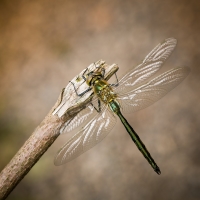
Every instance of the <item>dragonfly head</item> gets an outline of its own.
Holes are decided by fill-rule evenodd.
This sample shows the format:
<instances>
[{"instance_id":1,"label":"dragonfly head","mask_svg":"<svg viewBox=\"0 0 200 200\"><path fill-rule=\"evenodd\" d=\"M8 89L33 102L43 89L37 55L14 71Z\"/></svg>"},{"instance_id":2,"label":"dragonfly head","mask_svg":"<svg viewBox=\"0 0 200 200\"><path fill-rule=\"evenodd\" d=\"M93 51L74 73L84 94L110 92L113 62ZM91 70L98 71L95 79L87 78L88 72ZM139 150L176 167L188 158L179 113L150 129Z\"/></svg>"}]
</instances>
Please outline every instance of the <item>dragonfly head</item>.
<instances>
[{"instance_id":1,"label":"dragonfly head","mask_svg":"<svg viewBox=\"0 0 200 200\"><path fill-rule=\"evenodd\" d=\"M95 81L101 79L103 77L102 73L97 71L95 72L91 71L93 72L89 72L86 79L86 83L90 86L94 84Z\"/></svg>"}]
</instances>

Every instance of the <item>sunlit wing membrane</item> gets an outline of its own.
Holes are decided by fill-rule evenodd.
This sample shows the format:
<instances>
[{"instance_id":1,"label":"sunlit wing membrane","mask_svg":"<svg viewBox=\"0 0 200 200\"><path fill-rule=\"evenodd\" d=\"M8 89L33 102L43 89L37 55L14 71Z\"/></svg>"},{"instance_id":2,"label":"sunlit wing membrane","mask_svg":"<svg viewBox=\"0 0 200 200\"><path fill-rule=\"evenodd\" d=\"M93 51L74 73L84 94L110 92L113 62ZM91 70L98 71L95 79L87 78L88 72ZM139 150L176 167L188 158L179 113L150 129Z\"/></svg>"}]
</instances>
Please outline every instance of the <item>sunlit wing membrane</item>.
<instances>
[{"instance_id":1,"label":"sunlit wing membrane","mask_svg":"<svg viewBox=\"0 0 200 200\"><path fill-rule=\"evenodd\" d=\"M75 129L80 125L84 126L85 125L98 114L100 114L95 110L94 105L98 110L98 100L97 98L94 98L93 102L92 100L93 107L91 104L87 107L81 111L73 118L65 123L65 124L62 128L60 132L61 132L61 134L70 132L71 131ZM105 107L104 103L101 107L103 109Z\"/></svg>"},{"instance_id":2,"label":"sunlit wing membrane","mask_svg":"<svg viewBox=\"0 0 200 200\"><path fill-rule=\"evenodd\" d=\"M189 68L185 67L181 67L179 68L173 69L162 74L143 85L137 88L133 87L132 90L123 95L119 94L118 99L122 108L123 111L128 113L129 112L134 112L142 109L147 107L155 102L161 98L180 83L189 73Z\"/></svg>"},{"instance_id":3,"label":"sunlit wing membrane","mask_svg":"<svg viewBox=\"0 0 200 200\"><path fill-rule=\"evenodd\" d=\"M131 70L119 81L119 87L116 87L115 90L116 93L123 93L132 90L133 86L135 88L139 86L145 82L159 70L164 62L170 55L175 47L177 43L177 40L173 38L169 38L164 41L164 42L157 45L145 58L142 63Z\"/></svg>"},{"instance_id":4,"label":"sunlit wing membrane","mask_svg":"<svg viewBox=\"0 0 200 200\"><path fill-rule=\"evenodd\" d=\"M92 90L90 94L86 93L93 87L94 97L91 104L80 112L72 119L64 124L60 133L69 132L81 125L80 131L73 136L60 150L57 154L54 161L55 165L61 165L72 160L88 150L100 142L109 133L116 123L116 115L120 118L127 131L138 148L155 171L160 174L159 168L139 137L124 117L120 111L120 106L123 112L133 112L147 107L161 98L181 82L189 73L189 68L183 67L170 70L154 78L152 76L159 70L166 59L168 58L175 47L177 42L175 38L169 38L155 47L145 58L142 63L130 71L120 80L118 84L113 84L109 85L105 80L109 79L117 70L116 67L107 78L104 75L104 68L99 66L98 71L100 74L95 71L91 71L85 81L92 83L89 89L85 88L79 100L84 97L84 95L88 96L93 95ZM100 106L100 104L97 97L106 103ZM76 106L78 106L77 99L75 98L74 102ZM76 95L78 91L74 90L74 95ZM73 94L73 90L69 91ZM66 109L62 112L65 113ZM63 110L63 104L61 104Z\"/></svg>"},{"instance_id":5,"label":"sunlit wing membrane","mask_svg":"<svg viewBox=\"0 0 200 200\"><path fill-rule=\"evenodd\" d=\"M101 141L111 130L114 126L116 122L116 118L112 112L108 109L107 108L109 107L104 107L104 108L100 114L93 119L84 127L67 142L60 150L56 156L54 161L55 165L61 165L77 157L91 148Z\"/></svg>"}]
</instances>

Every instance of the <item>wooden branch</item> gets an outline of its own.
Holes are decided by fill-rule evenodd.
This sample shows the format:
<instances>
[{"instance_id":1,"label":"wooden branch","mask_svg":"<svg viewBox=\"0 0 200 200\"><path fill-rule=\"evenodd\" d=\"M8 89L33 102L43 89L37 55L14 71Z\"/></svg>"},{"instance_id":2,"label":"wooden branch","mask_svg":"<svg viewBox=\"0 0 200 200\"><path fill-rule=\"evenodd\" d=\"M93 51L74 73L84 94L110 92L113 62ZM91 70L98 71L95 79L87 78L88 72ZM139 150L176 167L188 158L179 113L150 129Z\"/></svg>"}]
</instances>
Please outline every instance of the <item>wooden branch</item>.
<instances>
[{"instance_id":1,"label":"wooden branch","mask_svg":"<svg viewBox=\"0 0 200 200\"><path fill-rule=\"evenodd\" d=\"M21 148L0 174L0 199L5 199L17 185L36 163L40 158L47 150L56 139L59 136L61 128L66 125L64 124L73 117L80 111L86 107L92 100L92 91L89 92L81 98L77 96L71 83L65 88L63 89L58 100L54 106L49 113L41 123L35 130L30 137L24 144ZM89 70L93 70L100 66L105 68L105 76L108 80L118 69L118 66L114 64L112 65L108 65L103 61L100 60L95 63L91 64L88 68ZM77 88L80 90L84 90L85 87L88 87L82 77L83 72L82 72L72 80Z\"/></svg>"},{"instance_id":2,"label":"wooden branch","mask_svg":"<svg viewBox=\"0 0 200 200\"><path fill-rule=\"evenodd\" d=\"M42 122L35 130L30 137L24 144L14 157L2 171L0 174L0 199L5 199L10 193L37 162L40 158L51 145L59 135L61 133L59 132L61 127L65 121L62 120L56 116L52 115L53 110L56 108L60 101L59 99L52 109Z\"/></svg>"}]
</instances>

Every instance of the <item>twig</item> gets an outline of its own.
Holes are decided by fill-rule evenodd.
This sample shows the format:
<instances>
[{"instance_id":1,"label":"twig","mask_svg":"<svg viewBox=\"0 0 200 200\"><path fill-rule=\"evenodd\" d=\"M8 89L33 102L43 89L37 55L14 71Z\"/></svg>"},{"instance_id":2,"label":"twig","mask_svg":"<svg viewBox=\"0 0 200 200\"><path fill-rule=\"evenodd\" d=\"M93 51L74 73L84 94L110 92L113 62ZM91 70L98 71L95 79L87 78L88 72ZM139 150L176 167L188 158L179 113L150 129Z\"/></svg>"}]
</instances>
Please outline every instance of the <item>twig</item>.
<instances>
[{"instance_id":1,"label":"twig","mask_svg":"<svg viewBox=\"0 0 200 200\"><path fill-rule=\"evenodd\" d=\"M77 114L81 110L85 108L91 101L92 97L91 95L92 91L89 92L85 95L79 99L79 102L77 102L77 98L75 92L70 89L71 86L73 90L73 85L69 85L63 89L58 100L49 113L41 123L35 130L30 137L24 144L21 148L13 158L2 171L0 174L0 199L5 199L17 185L31 169L36 163L40 158L47 150L60 134L60 130L65 124L69 120ZM114 64L109 66L105 62L100 60L93 64L88 67L90 70L100 65L104 66L106 70L106 76L108 80L118 69L117 65ZM73 81L75 82L76 86L82 88L86 87L85 83L80 82L82 74L81 72Z\"/></svg>"}]
</instances>

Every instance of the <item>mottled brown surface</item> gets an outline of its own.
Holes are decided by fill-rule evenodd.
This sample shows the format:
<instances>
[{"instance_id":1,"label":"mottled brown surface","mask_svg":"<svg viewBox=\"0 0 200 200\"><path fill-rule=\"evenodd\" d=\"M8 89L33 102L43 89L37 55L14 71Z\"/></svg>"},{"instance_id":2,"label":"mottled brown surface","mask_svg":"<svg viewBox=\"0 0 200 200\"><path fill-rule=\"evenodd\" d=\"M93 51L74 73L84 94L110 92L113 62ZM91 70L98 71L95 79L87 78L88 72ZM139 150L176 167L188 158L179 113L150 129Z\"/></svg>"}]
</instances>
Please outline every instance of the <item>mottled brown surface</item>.
<instances>
[{"instance_id":1,"label":"mottled brown surface","mask_svg":"<svg viewBox=\"0 0 200 200\"><path fill-rule=\"evenodd\" d=\"M178 45L162 71L178 66L187 66L191 67L191 73L184 82L158 102L146 109L130 115L125 115L130 123L144 142L162 171L160 177L155 173L137 149L122 126L119 121L115 128L103 142L85 154L67 164L57 168L53 164L54 155L67 139L67 135L59 137L49 150L15 189L7 199L62 199L82 199L120 199L161 199L180 200L184 199L196 200L200 198L200 160L199 156L200 128L200 106L199 101L200 93L199 89L200 81L200 38L200 5L199 1L189 0L149 1L145 0L135 1L94 1L90 0L82 1L49 1L1 0L0 5L0 143L0 171L7 164L48 112L55 102L62 88L77 74L91 63L100 59L105 60L108 64L117 63L120 67L118 75L122 75L130 68L138 64L152 48L165 38L174 37L178 39Z\"/></svg>"}]
</instances>

